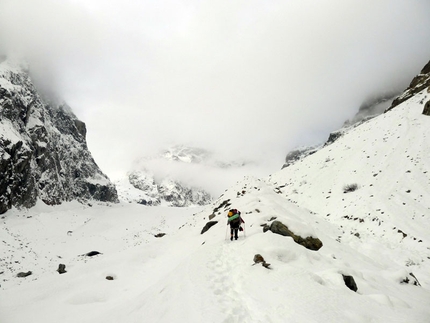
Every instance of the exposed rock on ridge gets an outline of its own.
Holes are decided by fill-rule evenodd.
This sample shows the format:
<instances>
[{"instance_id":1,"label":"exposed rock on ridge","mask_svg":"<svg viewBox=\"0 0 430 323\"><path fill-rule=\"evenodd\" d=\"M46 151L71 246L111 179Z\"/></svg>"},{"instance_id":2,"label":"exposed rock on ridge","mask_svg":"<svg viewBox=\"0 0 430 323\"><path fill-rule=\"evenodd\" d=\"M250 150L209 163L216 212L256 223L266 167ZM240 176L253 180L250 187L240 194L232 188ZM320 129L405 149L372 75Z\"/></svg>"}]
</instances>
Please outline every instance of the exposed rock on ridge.
<instances>
[{"instance_id":1,"label":"exposed rock on ridge","mask_svg":"<svg viewBox=\"0 0 430 323\"><path fill-rule=\"evenodd\" d=\"M26 70L22 67L6 61L0 62L0 174L0 214L5 212L12 207L33 207L39 198L48 205L59 204L64 201L76 200L83 202L91 199L113 202L117 201L116 189L98 167L87 148L85 124L77 119L68 106L64 103L53 102L45 98L38 92Z\"/></svg>"},{"instance_id":2,"label":"exposed rock on ridge","mask_svg":"<svg viewBox=\"0 0 430 323\"><path fill-rule=\"evenodd\" d=\"M386 111L386 112L392 109L401 103L409 99L427 87L430 87L430 60L424 67L418 75L414 77L409 86L404 92L393 101L391 105Z\"/></svg>"},{"instance_id":3,"label":"exposed rock on ridge","mask_svg":"<svg viewBox=\"0 0 430 323\"><path fill-rule=\"evenodd\" d=\"M172 179L166 178L161 181L162 182L157 183L151 174L141 171L134 171L129 174L129 181L132 186L141 191L145 196L139 199L138 203L150 206L165 205L173 207L183 207L199 205L206 205L212 201L210 194L201 189L186 186L180 182Z\"/></svg>"}]
</instances>

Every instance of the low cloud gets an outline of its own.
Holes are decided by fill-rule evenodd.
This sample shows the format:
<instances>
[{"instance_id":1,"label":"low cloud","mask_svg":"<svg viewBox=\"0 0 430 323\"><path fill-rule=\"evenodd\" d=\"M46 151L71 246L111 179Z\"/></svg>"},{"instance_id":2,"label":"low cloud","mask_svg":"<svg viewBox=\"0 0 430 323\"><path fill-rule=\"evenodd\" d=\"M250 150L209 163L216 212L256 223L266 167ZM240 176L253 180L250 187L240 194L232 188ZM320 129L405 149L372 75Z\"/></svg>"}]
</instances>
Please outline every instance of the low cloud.
<instances>
[{"instance_id":1,"label":"low cloud","mask_svg":"<svg viewBox=\"0 0 430 323\"><path fill-rule=\"evenodd\" d=\"M281 1L232 1L202 2L198 0L143 2L111 0L105 1L3 0L0 6L0 50L20 52L29 59L38 82L55 89L71 106L77 115L87 123L89 146L100 166L111 176L127 170L135 158L172 145L181 144L202 147L227 156L237 156L263 164L268 173L279 169L287 152L294 147L323 141L329 132L341 126L345 120L353 116L366 98L379 93L401 90L430 58L430 22L427 16L430 6L428 1L357 1L311 1L307 0Z\"/></svg>"}]
</instances>

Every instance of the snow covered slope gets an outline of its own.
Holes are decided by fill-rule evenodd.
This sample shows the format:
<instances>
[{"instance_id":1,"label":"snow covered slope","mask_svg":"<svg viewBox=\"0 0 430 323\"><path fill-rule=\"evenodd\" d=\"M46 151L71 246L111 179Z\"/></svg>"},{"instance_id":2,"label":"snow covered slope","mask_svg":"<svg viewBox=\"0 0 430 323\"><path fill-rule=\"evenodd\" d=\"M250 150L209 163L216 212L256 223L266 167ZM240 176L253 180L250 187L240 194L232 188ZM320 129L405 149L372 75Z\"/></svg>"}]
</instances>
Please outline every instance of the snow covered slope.
<instances>
[{"instance_id":1,"label":"snow covered slope","mask_svg":"<svg viewBox=\"0 0 430 323\"><path fill-rule=\"evenodd\" d=\"M0 304L0 322L16 323L85 322L316 322L415 322L428 323L430 316L430 260L429 173L430 141L427 135L430 118L421 114L423 104L430 99L429 94L424 91L395 108L349 131L333 143L266 179L245 178L229 189L211 205L197 208L150 208L136 204L86 207L72 204L53 207L41 205L27 211L12 210L2 218L0 251L2 264ZM297 243L290 237L264 231L276 221L282 222L297 236L319 238L324 246L318 250L310 250ZM225 212L230 208L241 209L246 228L237 241L230 242ZM345 285L344 276L352 276L357 286L356 293ZM263 256L270 269L254 263L255 254ZM201 230L209 220L218 222L202 235ZM60 263L65 264L67 273L60 275L56 270ZM17 273L31 271L33 275L23 278L16 277ZM83 256L91 250L103 253L93 257ZM162 238L154 237L159 233L167 233Z\"/></svg>"}]
</instances>

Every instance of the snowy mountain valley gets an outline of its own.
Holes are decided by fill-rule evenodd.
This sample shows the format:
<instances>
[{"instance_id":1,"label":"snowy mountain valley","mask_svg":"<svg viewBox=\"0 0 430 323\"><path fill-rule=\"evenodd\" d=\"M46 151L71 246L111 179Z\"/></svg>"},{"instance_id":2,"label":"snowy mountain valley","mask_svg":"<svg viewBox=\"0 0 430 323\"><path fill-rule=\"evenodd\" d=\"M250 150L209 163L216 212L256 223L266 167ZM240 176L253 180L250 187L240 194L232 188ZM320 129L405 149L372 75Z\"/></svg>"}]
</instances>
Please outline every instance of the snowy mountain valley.
<instances>
[{"instance_id":1,"label":"snowy mountain valley","mask_svg":"<svg viewBox=\"0 0 430 323\"><path fill-rule=\"evenodd\" d=\"M427 88L388 112L349 130L332 143L266 178L245 178L229 189L210 205L190 208L150 207L122 202L118 204L96 202L91 206L71 201L55 207L40 203L30 209L13 209L2 215L0 321L9 323L42 322L267 322L430 322L430 264L429 171L430 141L427 135L430 124L430 117L421 113L430 96ZM225 213L231 208L238 208L246 222L238 241L230 241ZM301 242L311 237L319 239L323 246L317 250L307 249ZM295 235L289 236L274 233L274 224L279 222ZM253 261L258 253L269 266L265 267ZM202 229L210 220L213 225L202 235ZM59 273L59 264L65 265L63 274Z\"/></svg>"}]
</instances>

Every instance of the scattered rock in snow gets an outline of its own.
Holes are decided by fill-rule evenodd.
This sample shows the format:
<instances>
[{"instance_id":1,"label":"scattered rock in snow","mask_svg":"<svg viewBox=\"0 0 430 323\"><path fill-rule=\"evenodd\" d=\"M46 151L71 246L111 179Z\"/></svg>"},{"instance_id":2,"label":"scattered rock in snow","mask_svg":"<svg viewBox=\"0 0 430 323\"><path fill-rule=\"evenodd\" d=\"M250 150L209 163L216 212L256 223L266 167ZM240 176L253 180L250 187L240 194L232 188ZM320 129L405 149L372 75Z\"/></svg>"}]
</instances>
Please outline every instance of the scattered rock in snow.
<instances>
[{"instance_id":1,"label":"scattered rock in snow","mask_svg":"<svg viewBox=\"0 0 430 323\"><path fill-rule=\"evenodd\" d=\"M203 228L201 232L201 234L205 233L207 231L214 225L218 223L218 221L209 221Z\"/></svg>"},{"instance_id":2,"label":"scattered rock in snow","mask_svg":"<svg viewBox=\"0 0 430 323\"><path fill-rule=\"evenodd\" d=\"M415 286L421 286L421 285L416 277L413 273L409 273L409 277L410 275L411 279L407 276L400 282L403 284L413 284Z\"/></svg>"},{"instance_id":3,"label":"scattered rock in snow","mask_svg":"<svg viewBox=\"0 0 430 323\"><path fill-rule=\"evenodd\" d=\"M30 271L26 272L20 272L15 276L18 277L22 278L32 275L32 272Z\"/></svg>"},{"instance_id":4,"label":"scattered rock in snow","mask_svg":"<svg viewBox=\"0 0 430 323\"><path fill-rule=\"evenodd\" d=\"M59 264L59 266L57 270L59 274L62 274L67 272L65 269L66 265L65 267L65 264Z\"/></svg>"},{"instance_id":5,"label":"scattered rock in snow","mask_svg":"<svg viewBox=\"0 0 430 323\"><path fill-rule=\"evenodd\" d=\"M164 233L159 233L155 235L154 236L154 237L159 238L163 237L163 236L167 234Z\"/></svg>"},{"instance_id":6,"label":"scattered rock in snow","mask_svg":"<svg viewBox=\"0 0 430 323\"><path fill-rule=\"evenodd\" d=\"M342 273L343 279L344 281L346 286L351 290L355 292L357 292L358 289L354 279L353 276L347 275L343 275Z\"/></svg>"},{"instance_id":7,"label":"scattered rock in snow","mask_svg":"<svg viewBox=\"0 0 430 323\"><path fill-rule=\"evenodd\" d=\"M97 251L92 251L84 255L90 257L91 257L102 253L99 252Z\"/></svg>"},{"instance_id":8,"label":"scattered rock in snow","mask_svg":"<svg viewBox=\"0 0 430 323\"><path fill-rule=\"evenodd\" d=\"M303 238L295 234L290 230L289 231L288 227L279 221L273 221L270 227L270 230L274 233L279 234L285 236L291 236L295 242L301 245L310 250L318 251L323 245L321 241L317 238L315 238L310 236L305 238Z\"/></svg>"},{"instance_id":9,"label":"scattered rock in snow","mask_svg":"<svg viewBox=\"0 0 430 323\"><path fill-rule=\"evenodd\" d=\"M106 280L114 280L114 277L112 276L106 276Z\"/></svg>"},{"instance_id":10,"label":"scattered rock in snow","mask_svg":"<svg viewBox=\"0 0 430 323\"><path fill-rule=\"evenodd\" d=\"M209 215L209 220L211 220L216 216L213 212L213 214Z\"/></svg>"},{"instance_id":11,"label":"scattered rock in snow","mask_svg":"<svg viewBox=\"0 0 430 323\"><path fill-rule=\"evenodd\" d=\"M269 269L270 264L268 264L265 260L260 254L256 254L253 259L254 263L253 265L260 263L262 264L262 266L268 269Z\"/></svg>"},{"instance_id":12,"label":"scattered rock in snow","mask_svg":"<svg viewBox=\"0 0 430 323\"><path fill-rule=\"evenodd\" d=\"M344 186L343 189L343 193L347 193L356 191L358 189L358 185L355 183L351 184L349 184Z\"/></svg>"},{"instance_id":13,"label":"scattered rock in snow","mask_svg":"<svg viewBox=\"0 0 430 323\"><path fill-rule=\"evenodd\" d=\"M224 200L218 207L214 208L213 213L215 213L221 209L222 208L226 209L231 206L230 199L226 199L228 200Z\"/></svg>"}]
</instances>

